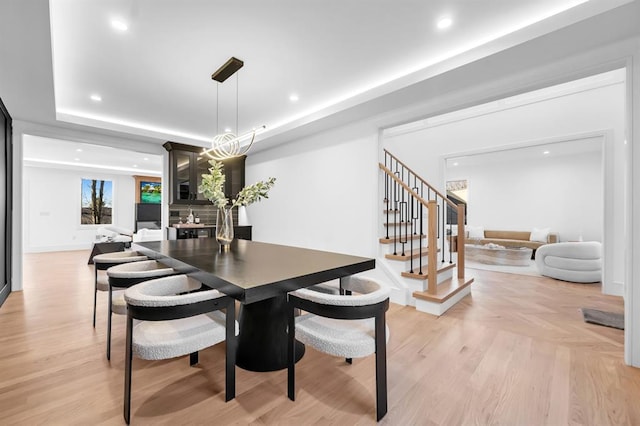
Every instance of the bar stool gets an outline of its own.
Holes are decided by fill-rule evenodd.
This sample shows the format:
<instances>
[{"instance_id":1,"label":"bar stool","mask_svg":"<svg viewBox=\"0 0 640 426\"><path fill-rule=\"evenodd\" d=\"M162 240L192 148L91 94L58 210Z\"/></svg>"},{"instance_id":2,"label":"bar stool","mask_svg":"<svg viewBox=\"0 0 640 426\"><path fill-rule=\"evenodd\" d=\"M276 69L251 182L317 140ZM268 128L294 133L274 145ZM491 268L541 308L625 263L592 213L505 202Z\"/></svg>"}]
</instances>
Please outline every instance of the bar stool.
<instances>
[{"instance_id":1,"label":"bar stool","mask_svg":"<svg viewBox=\"0 0 640 426\"><path fill-rule=\"evenodd\" d=\"M110 267L125 263L147 260L147 257L135 251L126 251L122 252L106 253L97 255L93 258L94 266L94 295L93 318L93 326L95 329L96 319L97 291L109 291L108 277L104 274L98 274L98 271L105 271Z\"/></svg>"},{"instance_id":2,"label":"bar stool","mask_svg":"<svg viewBox=\"0 0 640 426\"><path fill-rule=\"evenodd\" d=\"M107 341L107 359L110 360L111 338L112 318L112 314L126 315L126 304L124 296L124 289L136 284L157 278L177 274L177 271L170 267L155 260L142 260L144 261L131 262L117 265L107 268L109 299L108 310Z\"/></svg>"}]
</instances>

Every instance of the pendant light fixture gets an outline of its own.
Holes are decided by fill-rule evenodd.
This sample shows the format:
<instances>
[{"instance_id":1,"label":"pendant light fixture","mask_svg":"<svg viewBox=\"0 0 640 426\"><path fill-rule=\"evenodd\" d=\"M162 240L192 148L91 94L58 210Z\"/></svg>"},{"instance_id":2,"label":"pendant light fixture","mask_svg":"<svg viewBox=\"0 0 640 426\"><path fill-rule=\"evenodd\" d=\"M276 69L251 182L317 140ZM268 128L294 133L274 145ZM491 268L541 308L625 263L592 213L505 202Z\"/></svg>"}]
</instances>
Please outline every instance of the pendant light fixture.
<instances>
[{"instance_id":1,"label":"pendant light fixture","mask_svg":"<svg viewBox=\"0 0 640 426\"><path fill-rule=\"evenodd\" d=\"M217 82L216 89L216 130L217 134L212 141L211 148L202 151L211 158L217 160L222 160L245 155L250 149L254 141L257 131L265 128L265 125L239 136L237 135L238 131L238 77L236 74L236 133L229 132L219 133L218 130L219 100L218 96L219 92L219 85L237 72L244 65L243 61L232 56L228 61L212 74L211 78ZM241 143L248 141L245 145Z\"/></svg>"}]
</instances>

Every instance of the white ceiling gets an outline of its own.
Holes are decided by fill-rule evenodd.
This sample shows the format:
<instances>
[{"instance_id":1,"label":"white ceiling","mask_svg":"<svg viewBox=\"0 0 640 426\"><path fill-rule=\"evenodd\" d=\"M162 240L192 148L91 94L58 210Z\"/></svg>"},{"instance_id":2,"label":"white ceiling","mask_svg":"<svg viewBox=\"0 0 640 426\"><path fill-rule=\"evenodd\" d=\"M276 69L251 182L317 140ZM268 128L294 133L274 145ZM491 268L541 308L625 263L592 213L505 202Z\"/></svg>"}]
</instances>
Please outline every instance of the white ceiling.
<instances>
[{"instance_id":1,"label":"white ceiling","mask_svg":"<svg viewBox=\"0 0 640 426\"><path fill-rule=\"evenodd\" d=\"M471 167L510 163L518 161L527 161L535 159L565 157L569 157L567 161L571 161L571 157L581 154L592 153L602 153L602 139L597 137L575 140L558 142L493 151L464 156L448 158L446 161L446 167Z\"/></svg>"},{"instance_id":2,"label":"white ceiling","mask_svg":"<svg viewBox=\"0 0 640 426\"><path fill-rule=\"evenodd\" d=\"M94 133L106 137L162 144L166 139L204 146L216 132L216 84L209 75L232 55L246 61L239 73L239 132L256 125L268 126L252 150L257 151L308 132L317 131L318 127L341 123L336 117L351 118L380 113L385 104L398 106L388 95L447 70L633 1L627 0L394 0L301 2L290 0L227 2L208 0L121 0L99 1L73 0L1 0L0 5L0 93L14 120ZM220 86L220 131L235 118L235 76ZM114 17L126 21L130 29L121 33L114 31L110 22ZM454 22L445 32L436 29L436 21L447 14ZM97 92L103 99L98 104L88 98ZM300 100L293 104L288 97L295 92Z\"/></svg>"},{"instance_id":3,"label":"white ceiling","mask_svg":"<svg viewBox=\"0 0 640 426\"><path fill-rule=\"evenodd\" d=\"M236 86L235 76L219 86L220 123L216 128L216 84L209 76L232 55L246 62L238 74L239 134L262 124L267 126L266 136L291 123L306 122L367 100L367 94L376 95L386 86L399 88L397 81L441 61L543 21L550 22L550 30L574 21L578 15L593 14L626 2L622 0L444 0L360 1L326 0L322 2L303 2L292 0L225 2L206 0L113 0L109 1L58 0L50 2L52 52L56 117L62 121L202 145L227 126L235 130ZM440 31L435 24L443 16L451 16L454 25ZM128 31L117 31L110 25L113 19L123 20L128 26ZM91 101L91 94L100 94L102 102ZM292 103L288 97L295 92L300 98Z\"/></svg>"},{"instance_id":4,"label":"white ceiling","mask_svg":"<svg viewBox=\"0 0 640 426\"><path fill-rule=\"evenodd\" d=\"M22 147L24 164L28 166L42 167L52 167L64 169L83 169L94 172L110 173L148 176L162 176L163 164L163 156L137 152L107 146L69 141L44 137L24 135Z\"/></svg>"}]
</instances>

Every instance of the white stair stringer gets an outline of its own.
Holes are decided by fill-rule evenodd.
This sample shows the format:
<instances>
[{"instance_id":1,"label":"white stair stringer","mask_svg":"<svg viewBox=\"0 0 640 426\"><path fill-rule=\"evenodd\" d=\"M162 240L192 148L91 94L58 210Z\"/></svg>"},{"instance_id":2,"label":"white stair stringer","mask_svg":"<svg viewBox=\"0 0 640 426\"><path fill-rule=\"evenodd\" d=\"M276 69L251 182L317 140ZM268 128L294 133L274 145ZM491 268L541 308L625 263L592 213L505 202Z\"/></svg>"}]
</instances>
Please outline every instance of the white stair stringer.
<instances>
[{"instance_id":1,"label":"white stair stringer","mask_svg":"<svg viewBox=\"0 0 640 426\"><path fill-rule=\"evenodd\" d=\"M405 263L387 259L383 257L379 257L376 264L387 276L391 281L391 294L390 298L391 302L405 306L417 306L417 301L412 294L417 291L426 291L427 285L427 280L418 280L401 276L398 270L396 263ZM438 274L438 284L452 278L455 268L451 268Z\"/></svg>"},{"instance_id":2,"label":"white stair stringer","mask_svg":"<svg viewBox=\"0 0 640 426\"><path fill-rule=\"evenodd\" d=\"M412 295L414 291L409 285L408 279L402 277L398 274L389 266L391 262L390 262L382 256L377 259L376 266L379 267L384 272L389 279L391 292L390 297L390 302L405 306L409 305L411 306L415 306L415 301Z\"/></svg>"}]
</instances>

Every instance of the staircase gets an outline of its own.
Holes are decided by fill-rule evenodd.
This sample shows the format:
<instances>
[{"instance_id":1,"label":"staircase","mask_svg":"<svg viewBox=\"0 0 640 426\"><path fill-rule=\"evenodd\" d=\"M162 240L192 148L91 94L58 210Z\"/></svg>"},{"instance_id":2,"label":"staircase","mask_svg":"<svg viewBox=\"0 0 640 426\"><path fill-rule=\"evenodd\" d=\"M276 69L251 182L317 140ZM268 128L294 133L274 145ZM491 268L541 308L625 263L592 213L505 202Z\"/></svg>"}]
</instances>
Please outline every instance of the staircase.
<instances>
[{"instance_id":1,"label":"staircase","mask_svg":"<svg viewBox=\"0 0 640 426\"><path fill-rule=\"evenodd\" d=\"M464 248L464 206L453 203L385 149L384 164L379 164L384 179L384 195L382 208L383 218L383 237L379 239L381 250L379 264L393 281L392 300L396 303L415 306L417 310L439 316L445 313L448 309L470 293L473 278L465 278L464 257L464 249L454 254L450 248L446 236L452 234L453 224L447 224L446 217L457 217L449 209L457 213L458 247Z\"/></svg>"}]
</instances>

